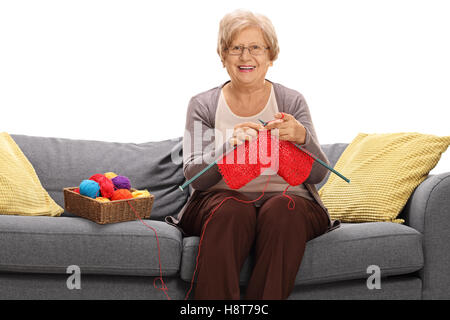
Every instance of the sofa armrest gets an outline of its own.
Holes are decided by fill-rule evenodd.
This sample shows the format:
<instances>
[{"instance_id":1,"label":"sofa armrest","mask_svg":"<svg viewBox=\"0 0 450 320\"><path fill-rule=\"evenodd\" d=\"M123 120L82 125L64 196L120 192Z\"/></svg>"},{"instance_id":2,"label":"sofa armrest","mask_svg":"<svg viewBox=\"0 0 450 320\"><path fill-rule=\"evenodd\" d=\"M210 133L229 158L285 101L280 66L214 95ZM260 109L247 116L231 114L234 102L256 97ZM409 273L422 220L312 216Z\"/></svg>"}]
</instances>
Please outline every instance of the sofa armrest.
<instances>
[{"instance_id":1,"label":"sofa armrest","mask_svg":"<svg viewBox=\"0 0 450 320\"><path fill-rule=\"evenodd\" d=\"M402 213L405 223L423 234L424 267L419 273L422 280L422 299L450 299L450 172L434 175L430 175L416 188L405 207Z\"/></svg>"}]
</instances>

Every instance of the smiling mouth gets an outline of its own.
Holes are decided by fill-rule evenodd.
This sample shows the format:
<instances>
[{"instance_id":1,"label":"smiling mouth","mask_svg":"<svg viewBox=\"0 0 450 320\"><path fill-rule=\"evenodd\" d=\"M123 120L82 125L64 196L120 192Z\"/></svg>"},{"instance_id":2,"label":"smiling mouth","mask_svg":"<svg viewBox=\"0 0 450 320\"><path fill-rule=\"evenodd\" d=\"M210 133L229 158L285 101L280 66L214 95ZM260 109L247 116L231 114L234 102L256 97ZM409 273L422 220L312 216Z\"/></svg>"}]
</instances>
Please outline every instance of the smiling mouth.
<instances>
[{"instance_id":1,"label":"smiling mouth","mask_svg":"<svg viewBox=\"0 0 450 320\"><path fill-rule=\"evenodd\" d=\"M237 67L241 70L252 70L256 68L255 66L239 66Z\"/></svg>"},{"instance_id":2,"label":"smiling mouth","mask_svg":"<svg viewBox=\"0 0 450 320\"><path fill-rule=\"evenodd\" d=\"M256 67L254 66L238 66L238 70L241 72L243 72L248 73L253 71Z\"/></svg>"}]
</instances>

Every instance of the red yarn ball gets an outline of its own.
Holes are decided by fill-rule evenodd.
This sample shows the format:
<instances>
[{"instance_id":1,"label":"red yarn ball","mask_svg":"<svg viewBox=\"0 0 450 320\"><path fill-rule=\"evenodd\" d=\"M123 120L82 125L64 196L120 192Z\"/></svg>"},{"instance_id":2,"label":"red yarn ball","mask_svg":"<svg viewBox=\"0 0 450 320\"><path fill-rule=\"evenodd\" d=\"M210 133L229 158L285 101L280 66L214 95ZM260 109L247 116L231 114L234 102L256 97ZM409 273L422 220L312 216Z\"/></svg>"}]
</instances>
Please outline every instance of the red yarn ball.
<instances>
[{"instance_id":1,"label":"red yarn ball","mask_svg":"<svg viewBox=\"0 0 450 320\"><path fill-rule=\"evenodd\" d=\"M128 189L118 189L114 191L112 196L111 199L112 201L116 200L129 199L133 198L132 194L131 193Z\"/></svg>"},{"instance_id":2,"label":"red yarn ball","mask_svg":"<svg viewBox=\"0 0 450 320\"><path fill-rule=\"evenodd\" d=\"M88 179L94 181L98 183L100 187L101 196L107 198L111 198L114 192L114 185L112 181L104 175L98 173L93 175Z\"/></svg>"},{"instance_id":3,"label":"red yarn ball","mask_svg":"<svg viewBox=\"0 0 450 320\"><path fill-rule=\"evenodd\" d=\"M98 173L93 175L88 179L91 180L98 182L98 180L102 179L103 177L107 177L102 174Z\"/></svg>"}]
</instances>

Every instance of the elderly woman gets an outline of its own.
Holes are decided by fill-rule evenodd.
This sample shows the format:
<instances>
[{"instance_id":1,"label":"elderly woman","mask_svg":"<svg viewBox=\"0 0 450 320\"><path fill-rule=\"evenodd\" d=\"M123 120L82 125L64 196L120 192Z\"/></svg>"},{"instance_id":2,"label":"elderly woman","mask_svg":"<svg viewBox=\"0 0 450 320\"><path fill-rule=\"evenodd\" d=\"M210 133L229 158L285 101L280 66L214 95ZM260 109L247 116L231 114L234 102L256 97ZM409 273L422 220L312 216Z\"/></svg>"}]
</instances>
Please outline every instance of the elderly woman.
<instances>
[{"instance_id":1,"label":"elderly woman","mask_svg":"<svg viewBox=\"0 0 450 320\"><path fill-rule=\"evenodd\" d=\"M237 299L241 298L240 285L240 272L244 262L251 252L254 256L254 267L245 292L245 299L286 299L292 291L307 241L325 233L333 227L327 210L319 198L315 185L325 178L327 169L314 163L308 178L299 186L290 186L289 198L281 194L288 185L276 172L268 170L238 190L230 189L223 179L216 164L191 184L190 197L176 219L170 221L182 229L185 235L202 237L196 273L195 299ZM188 104L185 135L183 141L183 166L185 178L190 179L223 154L227 153L232 147L253 140L262 130L269 130L281 140L290 141L300 145L327 163L327 159L320 147L307 105L302 94L265 78L267 72L277 58L279 51L276 33L270 20L264 16L243 10L239 10L226 15L220 23L217 52L230 77L228 81L219 86L194 96ZM295 202L295 209L287 207L290 200ZM259 121L270 122L265 128Z\"/></svg>"}]
</instances>

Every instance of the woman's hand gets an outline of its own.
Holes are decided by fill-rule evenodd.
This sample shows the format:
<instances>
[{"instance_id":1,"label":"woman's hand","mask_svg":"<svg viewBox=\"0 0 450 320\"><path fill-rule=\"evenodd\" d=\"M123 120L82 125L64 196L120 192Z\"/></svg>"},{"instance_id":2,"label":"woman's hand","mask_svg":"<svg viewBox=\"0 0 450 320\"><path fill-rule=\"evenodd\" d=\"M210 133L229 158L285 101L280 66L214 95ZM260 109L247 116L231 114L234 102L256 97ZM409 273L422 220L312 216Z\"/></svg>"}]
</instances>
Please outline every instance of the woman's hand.
<instances>
[{"instance_id":1,"label":"woman's hand","mask_svg":"<svg viewBox=\"0 0 450 320\"><path fill-rule=\"evenodd\" d=\"M235 145L239 145L243 143L247 140L250 142L252 139L257 137L258 135L258 131L264 129L264 125L252 122L245 122L243 123L237 124L234 128L233 134L229 141L229 144L234 147Z\"/></svg>"},{"instance_id":2,"label":"woman's hand","mask_svg":"<svg viewBox=\"0 0 450 320\"><path fill-rule=\"evenodd\" d=\"M265 127L266 130L277 129L279 130L279 139L289 141L301 145L305 143L306 137L306 130L304 126L293 116L289 114L285 113L278 113L274 116L276 119L269 122Z\"/></svg>"}]
</instances>

